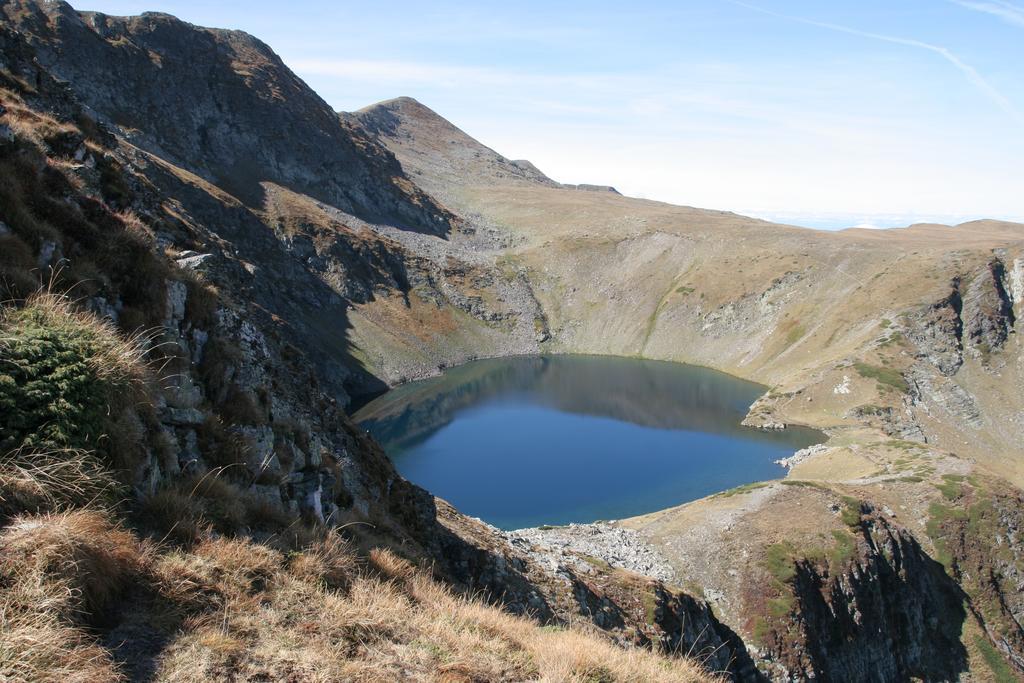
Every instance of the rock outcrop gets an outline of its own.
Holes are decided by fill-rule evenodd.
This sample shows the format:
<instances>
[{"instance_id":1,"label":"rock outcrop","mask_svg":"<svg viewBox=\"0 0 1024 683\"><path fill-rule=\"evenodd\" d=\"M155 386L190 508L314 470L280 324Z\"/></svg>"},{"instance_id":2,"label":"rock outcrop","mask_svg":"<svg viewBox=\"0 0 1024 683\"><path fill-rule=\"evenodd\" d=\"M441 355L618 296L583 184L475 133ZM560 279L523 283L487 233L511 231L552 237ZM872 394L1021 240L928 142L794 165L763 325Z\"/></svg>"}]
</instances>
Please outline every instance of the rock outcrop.
<instances>
[{"instance_id":1,"label":"rock outcrop","mask_svg":"<svg viewBox=\"0 0 1024 683\"><path fill-rule=\"evenodd\" d=\"M964 334L966 338L967 346L974 355L987 363L992 355L1002 349L1014 327L1015 317L1013 310L1013 303L1008 292L1008 280L1004 264L997 258L993 258L985 269L975 274L967 288L963 302Z\"/></svg>"},{"instance_id":2,"label":"rock outcrop","mask_svg":"<svg viewBox=\"0 0 1024 683\"><path fill-rule=\"evenodd\" d=\"M958 276L950 284L951 291L947 296L924 309L909 327L907 334L914 343L922 358L936 367L944 376L954 375L963 363L963 322L961 317L963 305L960 289L961 282Z\"/></svg>"},{"instance_id":3,"label":"rock outcrop","mask_svg":"<svg viewBox=\"0 0 1024 683\"><path fill-rule=\"evenodd\" d=\"M1024 495L1001 482L975 479L971 482L951 481L946 503L933 505L930 511L929 532L950 572L962 586L968 598L967 603L984 630L984 637L1011 662L1018 672L1024 671L1024 553L1020 538L1024 525Z\"/></svg>"},{"instance_id":4,"label":"rock outcrop","mask_svg":"<svg viewBox=\"0 0 1024 683\"><path fill-rule=\"evenodd\" d=\"M339 120L330 107L289 70L269 47L246 33L196 27L165 14L148 13L135 17L112 17L98 13L78 12L65 2L36 3L29 0L4 3L5 17L35 46L39 62L59 78L104 122L122 131L132 143L215 184L253 207L263 201L262 182L277 183L374 222L386 222L435 234L447 234L455 217L410 182L391 153L365 135L362 129Z\"/></svg>"},{"instance_id":5,"label":"rock outcrop","mask_svg":"<svg viewBox=\"0 0 1024 683\"><path fill-rule=\"evenodd\" d=\"M834 681L956 680L967 668L967 655L959 637L966 615L959 586L948 577L941 566L930 557L911 534L884 519L882 515L868 515L861 523L857 554L839 571L824 570L814 562L798 562L792 588L797 601L796 624L804 639L805 647L788 649L782 660L798 678L809 677Z\"/></svg>"},{"instance_id":6,"label":"rock outcrop","mask_svg":"<svg viewBox=\"0 0 1024 683\"><path fill-rule=\"evenodd\" d=\"M993 257L982 270L953 278L949 295L918 312L908 326L907 334L918 349L919 357L935 366L942 375L951 376L957 373L963 363L965 353L986 363L1004 346L1009 334L1014 331L1015 317L1008 276L1003 261Z\"/></svg>"}]
</instances>

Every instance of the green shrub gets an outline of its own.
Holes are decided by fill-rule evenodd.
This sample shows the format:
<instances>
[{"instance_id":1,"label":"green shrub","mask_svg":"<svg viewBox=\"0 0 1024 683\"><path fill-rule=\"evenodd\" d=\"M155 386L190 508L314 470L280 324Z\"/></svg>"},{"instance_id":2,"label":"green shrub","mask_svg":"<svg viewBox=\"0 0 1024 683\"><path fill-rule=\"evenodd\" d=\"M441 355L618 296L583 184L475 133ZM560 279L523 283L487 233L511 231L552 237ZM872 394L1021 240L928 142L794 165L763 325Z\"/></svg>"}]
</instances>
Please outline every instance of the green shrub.
<instances>
[{"instance_id":1,"label":"green shrub","mask_svg":"<svg viewBox=\"0 0 1024 683\"><path fill-rule=\"evenodd\" d=\"M123 338L107 324L92 315L74 311L66 298L42 292L30 298L23 308L6 308L0 326L0 454L24 447L46 451L70 448L94 449L105 430L113 404L123 404L141 384L145 375L144 346L138 338Z\"/></svg>"},{"instance_id":2,"label":"green shrub","mask_svg":"<svg viewBox=\"0 0 1024 683\"><path fill-rule=\"evenodd\" d=\"M840 516L843 523L850 527L855 529L860 527L862 519L863 506L861 501L855 498L848 496L843 496L842 499L844 505L841 512Z\"/></svg>"}]
</instances>

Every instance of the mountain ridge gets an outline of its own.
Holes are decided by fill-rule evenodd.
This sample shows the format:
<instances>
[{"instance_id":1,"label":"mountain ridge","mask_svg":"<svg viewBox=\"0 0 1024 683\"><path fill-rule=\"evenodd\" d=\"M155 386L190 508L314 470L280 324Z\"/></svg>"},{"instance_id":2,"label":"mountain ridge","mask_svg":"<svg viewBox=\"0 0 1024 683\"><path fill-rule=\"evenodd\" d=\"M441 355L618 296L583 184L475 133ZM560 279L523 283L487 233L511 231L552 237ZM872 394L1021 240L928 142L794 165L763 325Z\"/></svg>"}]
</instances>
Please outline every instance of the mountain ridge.
<instances>
[{"instance_id":1,"label":"mountain ridge","mask_svg":"<svg viewBox=\"0 0 1024 683\"><path fill-rule=\"evenodd\" d=\"M133 142L214 182L252 206L262 202L259 182L269 181L287 185L372 220L393 220L417 229L442 233L450 229L451 215L409 184L392 156L340 122L326 103L293 74L267 45L243 32L197 28L166 14L152 13L136 17L113 17L97 13L77 13L66 3L8 2L4 10L37 48L40 60L70 84L82 101L116 127L145 132ZM197 62L209 65L204 79L196 79L192 66ZM185 109L166 94L169 90L190 103ZM144 110L133 107L134 101L146 103Z\"/></svg>"}]
</instances>

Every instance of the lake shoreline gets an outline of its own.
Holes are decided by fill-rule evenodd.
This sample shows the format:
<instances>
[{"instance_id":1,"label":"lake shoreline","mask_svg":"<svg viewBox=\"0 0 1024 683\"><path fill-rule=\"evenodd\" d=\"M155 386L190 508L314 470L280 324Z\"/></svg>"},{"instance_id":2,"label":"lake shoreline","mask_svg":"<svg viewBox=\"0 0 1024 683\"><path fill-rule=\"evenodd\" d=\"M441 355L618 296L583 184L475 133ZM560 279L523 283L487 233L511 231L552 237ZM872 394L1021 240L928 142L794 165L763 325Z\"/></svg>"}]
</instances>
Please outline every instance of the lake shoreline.
<instances>
[{"instance_id":1,"label":"lake shoreline","mask_svg":"<svg viewBox=\"0 0 1024 683\"><path fill-rule=\"evenodd\" d=\"M437 377L403 384L364 406L352 417L379 441L404 477L453 503L458 509L505 529L630 517L672 507L743 484L785 476L785 470L775 462L807 446L827 441L827 434L811 429L761 430L742 425L750 407L763 395L765 386L712 369L672 362L602 355L556 355L551 354L479 360L451 368Z\"/></svg>"}]
</instances>

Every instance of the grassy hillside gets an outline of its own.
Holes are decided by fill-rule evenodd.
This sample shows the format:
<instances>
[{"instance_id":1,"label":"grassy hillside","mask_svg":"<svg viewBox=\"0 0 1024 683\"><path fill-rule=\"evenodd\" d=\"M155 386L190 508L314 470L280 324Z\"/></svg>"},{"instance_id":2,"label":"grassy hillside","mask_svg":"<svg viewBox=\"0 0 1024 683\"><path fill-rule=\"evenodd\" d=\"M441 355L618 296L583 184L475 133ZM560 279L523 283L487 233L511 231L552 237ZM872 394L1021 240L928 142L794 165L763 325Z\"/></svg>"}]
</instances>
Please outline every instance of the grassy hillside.
<instances>
[{"instance_id":1,"label":"grassy hillside","mask_svg":"<svg viewBox=\"0 0 1024 683\"><path fill-rule=\"evenodd\" d=\"M652 681L705 680L708 676L691 662L618 646L591 631L546 627L456 593L387 549L360 545L360 537L284 515L259 519L257 510L243 510L232 528L224 511L245 496L213 470L197 481L178 481L135 504L124 501L116 456L144 446L121 434L116 445L107 442L126 412L136 412L145 399L144 379L154 376L145 361L145 339L129 338L55 294L39 294L20 305L5 306L0 327L4 450L0 467L0 673L9 681L117 681L126 677L168 681L235 678L281 680L579 680ZM136 401L124 400L134 386Z\"/></svg>"},{"instance_id":2,"label":"grassy hillside","mask_svg":"<svg viewBox=\"0 0 1024 683\"><path fill-rule=\"evenodd\" d=\"M370 121L389 120L377 134L427 189L476 222L476 234L454 234L434 258L486 253L502 277L524 279L540 306L541 351L612 354L696 363L760 381L772 388L753 405L745 422L751 426L801 424L823 429L829 442L795 459L789 477L620 523L641 533L673 566L677 580L703 595L757 653L762 670L784 678L796 672L833 678L999 676L1000 665L990 665L994 651L1018 663L1020 628L999 629L1016 607L992 608L991 595L968 586L970 571L944 550L936 529L967 514L942 496L968 476L988 493L997 481L1024 484L1020 386L1023 379L1017 320L1024 296L1024 226L985 220L958 226L920 225L898 230L822 232L769 223L733 214L563 188L510 175L493 152L469 159L436 143L465 136L423 105L389 102L359 113ZM870 594L839 588L857 582L887 596L881 610L926 612L915 633L902 632L876 614L868 630L843 621L846 610L869 610ZM353 335L365 346L374 346L376 333L360 317L382 315L371 301L355 309ZM904 543L904 583L885 585L893 537ZM950 589L949 579L963 586L968 613L934 598ZM816 629L816 601L805 585L818 585L832 615ZM999 546L1005 532L989 526L976 541L983 547ZM1017 571L997 561L981 571L998 576ZM957 623L953 632L923 634L932 623ZM1012 590L995 589L999 599L1015 604ZM873 642L873 633L885 633L890 646Z\"/></svg>"}]
</instances>

